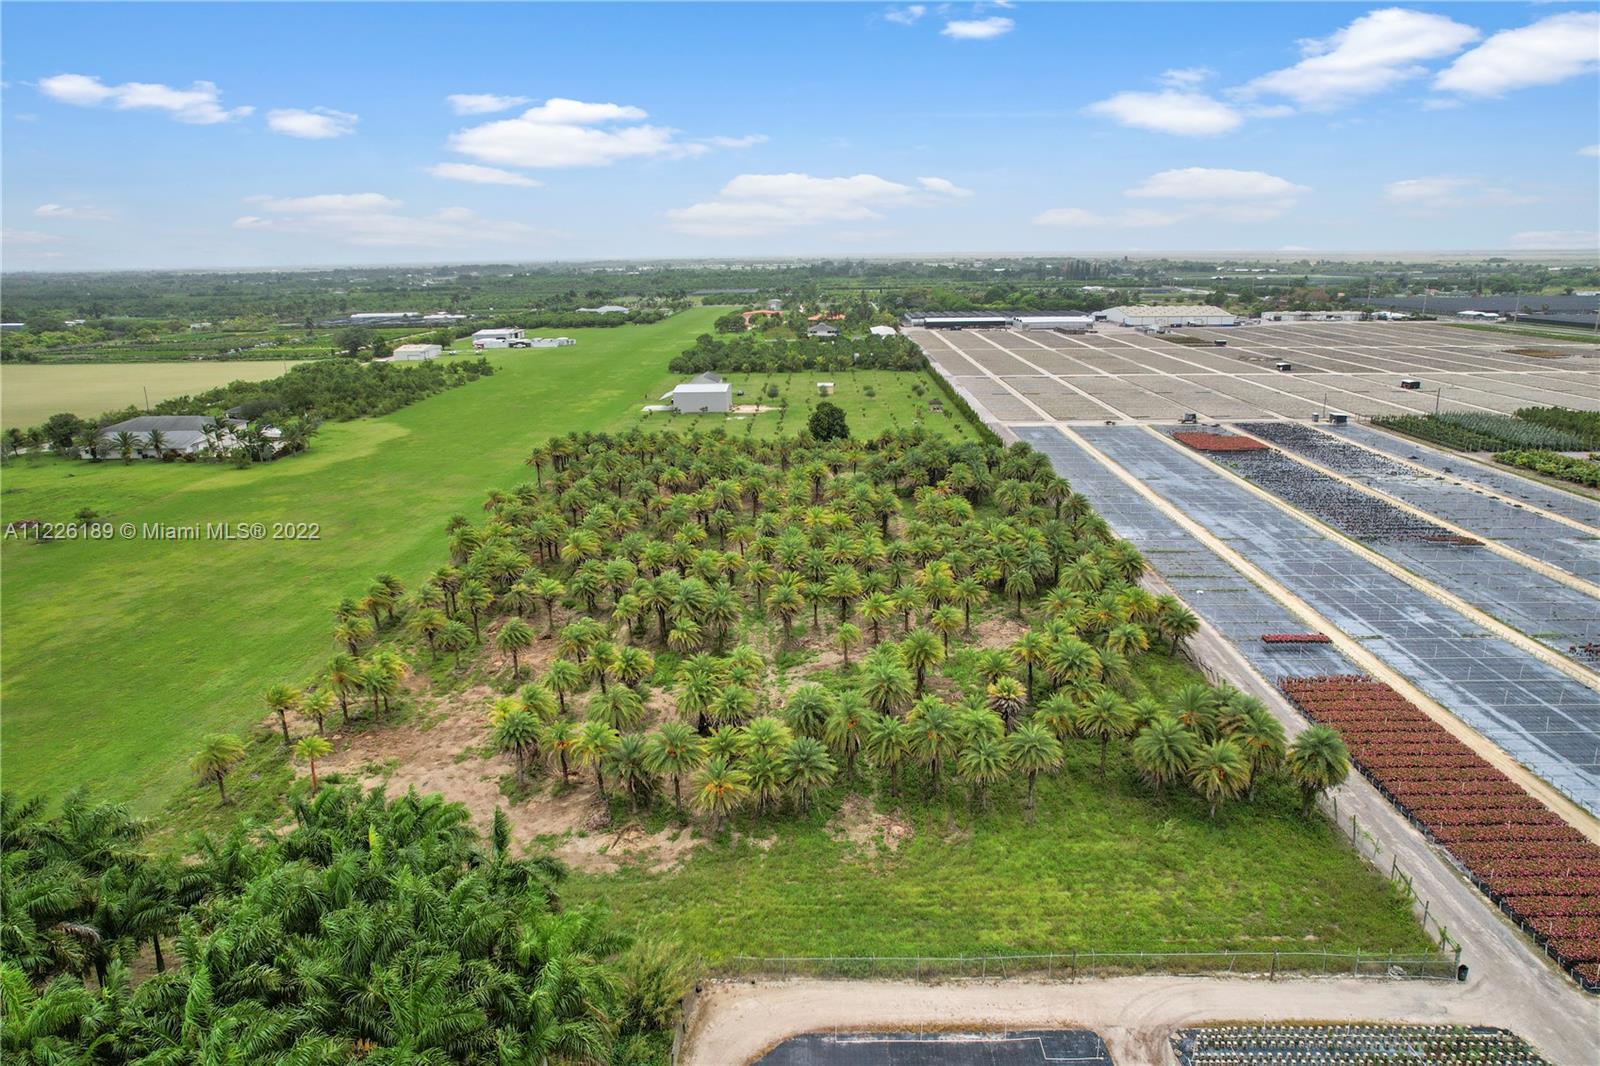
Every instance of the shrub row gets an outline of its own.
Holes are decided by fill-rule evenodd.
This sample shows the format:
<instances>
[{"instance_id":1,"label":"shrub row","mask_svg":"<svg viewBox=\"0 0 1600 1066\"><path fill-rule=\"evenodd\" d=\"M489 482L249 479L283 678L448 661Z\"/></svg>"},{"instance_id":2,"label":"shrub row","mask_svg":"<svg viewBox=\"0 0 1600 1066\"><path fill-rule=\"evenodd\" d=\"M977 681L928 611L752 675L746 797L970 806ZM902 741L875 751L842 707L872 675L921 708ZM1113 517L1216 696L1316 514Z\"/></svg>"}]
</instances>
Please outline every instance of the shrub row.
<instances>
[{"instance_id":1,"label":"shrub row","mask_svg":"<svg viewBox=\"0 0 1600 1066\"><path fill-rule=\"evenodd\" d=\"M1600 846L1596 846L1386 684L1359 675L1283 679L1281 689L1311 720L1338 728L1358 769L1429 838L1448 849L1480 889L1528 933L1589 992L1600 992L1600 931L1588 917L1600 909Z\"/></svg>"},{"instance_id":2,"label":"shrub row","mask_svg":"<svg viewBox=\"0 0 1600 1066\"><path fill-rule=\"evenodd\" d=\"M780 340L770 340L749 334L723 340L703 333L694 346L673 359L668 368L674 373L731 372L742 373L811 370L920 370L928 364L918 345L903 336L881 337L871 335L857 338Z\"/></svg>"},{"instance_id":3,"label":"shrub row","mask_svg":"<svg viewBox=\"0 0 1600 1066\"><path fill-rule=\"evenodd\" d=\"M1495 461L1558 479L1593 488L1600 488L1600 462L1570 457L1557 452L1542 450L1513 450L1499 452L1494 455Z\"/></svg>"}]
</instances>

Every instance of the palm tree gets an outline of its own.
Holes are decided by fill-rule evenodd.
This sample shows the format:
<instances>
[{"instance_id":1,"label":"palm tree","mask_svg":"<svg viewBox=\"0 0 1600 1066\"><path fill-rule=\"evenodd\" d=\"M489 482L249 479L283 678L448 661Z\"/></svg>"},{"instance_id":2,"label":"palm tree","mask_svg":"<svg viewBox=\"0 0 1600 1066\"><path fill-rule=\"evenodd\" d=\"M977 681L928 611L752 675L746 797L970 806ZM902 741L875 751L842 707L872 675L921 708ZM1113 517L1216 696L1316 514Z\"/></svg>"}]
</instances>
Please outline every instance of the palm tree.
<instances>
[{"instance_id":1,"label":"palm tree","mask_svg":"<svg viewBox=\"0 0 1600 1066\"><path fill-rule=\"evenodd\" d=\"M1250 697L1244 697L1242 717L1229 737L1242 748L1250 766L1250 782L1246 793L1247 799L1253 800L1258 783L1276 772L1283 763L1286 752L1286 738L1283 726L1260 701Z\"/></svg>"},{"instance_id":2,"label":"palm tree","mask_svg":"<svg viewBox=\"0 0 1600 1066\"><path fill-rule=\"evenodd\" d=\"M773 586L767 600L767 608L778 617L782 626L784 646L787 646L791 639L793 622L804 609L804 596L799 582L791 575L784 575Z\"/></svg>"},{"instance_id":3,"label":"palm tree","mask_svg":"<svg viewBox=\"0 0 1600 1066\"><path fill-rule=\"evenodd\" d=\"M691 802L695 809L707 814L711 817L710 836L716 836L722 819L737 809L749 795L750 788L748 775L722 758L712 758L695 773L691 784L693 789Z\"/></svg>"},{"instance_id":4,"label":"palm tree","mask_svg":"<svg viewBox=\"0 0 1600 1066\"><path fill-rule=\"evenodd\" d=\"M898 772L905 759L912 753L913 731L909 724L896 716L873 714L866 721L862 730L862 752L873 768L888 770L890 777L890 794L896 794L898 790Z\"/></svg>"},{"instance_id":5,"label":"palm tree","mask_svg":"<svg viewBox=\"0 0 1600 1066\"><path fill-rule=\"evenodd\" d=\"M474 640L481 643L481 616L494 602L493 592L481 582L469 579L463 582L457 594L458 601L469 612Z\"/></svg>"},{"instance_id":6,"label":"palm tree","mask_svg":"<svg viewBox=\"0 0 1600 1066\"><path fill-rule=\"evenodd\" d=\"M568 659L559 658L550 662L545 674L545 682L556 695L560 713L567 713L566 697L582 690L586 683L582 670L577 664Z\"/></svg>"},{"instance_id":7,"label":"palm tree","mask_svg":"<svg viewBox=\"0 0 1600 1066\"><path fill-rule=\"evenodd\" d=\"M285 748L292 743L287 726L287 715L298 708L301 695L299 690L288 684L279 683L272 686L266 691L265 700L269 709L276 714L279 720Z\"/></svg>"},{"instance_id":8,"label":"palm tree","mask_svg":"<svg viewBox=\"0 0 1600 1066\"><path fill-rule=\"evenodd\" d=\"M619 782L629 796L631 806L637 812L640 799L646 796L653 784L653 777L649 768L649 744L647 738L637 733L628 733L620 736L608 759L608 764Z\"/></svg>"},{"instance_id":9,"label":"palm tree","mask_svg":"<svg viewBox=\"0 0 1600 1066\"><path fill-rule=\"evenodd\" d=\"M424 639L428 645L431 653L436 655L438 650L436 642L439 635L448 623L448 617L436 607L423 607L413 612L409 624L413 632Z\"/></svg>"},{"instance_id":10,"label":"palm tree","mask_svg":"<svg viewBox=\"0 0 1600 1066\"><path fill-rule=\"evenodd\" d=\"M1222 739L1202 746L1198 751L1189 769L1190 784L1209 804L1209 817L1214 819L1219 803L1235 797L1246 788L1249 782L1249 762L1239 747L1232 740Z\"/></svg>"},{"instance_id":11,"label":"palm tree","mask_svg":"<svg viewBox=\"0 0 1600 1066\"><path fill-rule=\"evenodd\" d=\"M914 678L891 645L883 645L867 658L863 666L860 691L871 706L880 713L896 714L913 701L915 689Z\"/></svg>"},{"instance_id":12,"label":"palm tree","mask_svg":"<svg viewBox=\"0 0 1600 1066\"><path fill-rule=\"evenodd\" d=\"M796 734L815 737L822 736L828 719L837 709L836 696L816 682L807 682L797 687L787 700L783 709L784 718Z\"/></svg>"},{"instance_id":13,"label":"palm tree","mask_svg":"<svg viewBox=\"0 0 1600 1066\"><path fill-rule=\"evenodd\" d=\"M580 767L590 766L594 768L598 793L603 802L605 795L603 770L605 762L619 741L619 731L602 721L590 720L581 726L572 746L573 757Z\"/></svg>"},{"instance_id":14,"label":"palm tree","mask_svg":"<svg viewBox=\"0 0 1600 1066\"><path fill-rule=\"evenodd\" d=\"M782 765L790 788L795 794L798 806L803 810L807 808L817 792L831 783L836 773L836 766L823 745L811 737L799 736L792 741L783 756Z\"/></svg>"},{"instance_id":15,"label":"palm tree","mask_svg":"<svg viewBox=\"0 0 1600 1066\"><path fill-rule=\"evenodd\" d=\"M901 656L906 666L915 673L915 697L920 698L924 692L927 669L939 664L944 659L945 649L934 634L928 630L919 628L908 632L900 644Z\"/></svg>"},{"instance_id":16,"label":"palm tree","mask_svg":"<svg viewBox=\"0 0 1600 1066\"><path fill-rule=\"evenodd\" d=\"M619 731L635 729L643 722L645 715L643 700L637 691L622 685L616 685L606 692L599 693L590 700L587 714L591 720L601 721Z\"/></svg>"},{"instance_id":17,"label":"palm tree","mask_svg":"<svg viewBox=\"0 0 1600 1066\"><path fill-rule=\"evenodd\" d=\"M912 615L922 606L923 600L921 591L914 585L907 584L897 586L889 595L894 610L902 616L902 636L911 630Z\"/></svg>"},{"instance_id":18,"label":"palm tree","mask_svg":"<svg viewBox=\"0 0 1600 1066\"><path fill-rule=\"evenodd\" d=\"M908 717L912 729L914 749L929 766L931 788L936 792L940 789L940 768L955 749L957 738L954 715L946 704L934 697L924 697L917 701Z\"/></svg>"},{"instance_id":19,"label":"palm tree","mask_svg":"<svg viewBox=\"0 0 1600 1066\"><path fill-rule=\"evenodd\" d=\"M513 667L513 681L520 675L519 653L530 647L535 639L532 629L519 617L513 616L504 623L496 637L496 646L502 653L510 653Z\"/></svg>"},{"instance_id":20,"label":"palm tree","mask_svg":"<svg viewBox=\"0 0 1600 1066\"><path fill-rule=\"evenodd\" d=\"M563 784L570 780L570 762L578 736L578 728L574 722L565 718L557 718L545 724L540 739L541 747L548 758L554 760L560 767Z\"/></svg>"},{"instance_id":21,"label":"palm tree","mask_svg":"<svg viewBox=\"0 0 1600 1066\"><path fill-rule=\"evenodd\" d=\"M360 688L356 660L344 653L338 653L330 660L327 670L328 684L337 695L343 724L348 724L348 697Z\"/></svg>"},{"instance_id":22,"label":"palm tree","mask_svg":"<svg viewBox=\"0 0 1600 1066\"><path fill-rule=\"evenodd\" d=\"M675 808L681 811L681 778L699 768L702 757L702 744L699 736L683 722L666 721L662 723L650 737L647 753L647 765L652 772L668 776L672 781Z\"/></svg>"},{"instance_id":23,"label":"palm tree","mask_svg":"<svg viewBox=\"0 0 1600 1066\"><path fill-rule=\"evenodd\" d=\"M339 621L335 626L334 635L336 642L344 644L351 656L359 655L361 643L372 635L371 625L366 619L359 616L350 616Z\"/></svg>"},{"instance_id":24,"label":"palm tree","mask_svg":"<svg viewBox=\"0 0 1600 1066\"><path fill-rule=\"evenodd\" d=\"M1057 686L1072 686L1098 680L1101 672L1101 662L1093 648L1084 641L1069 635L1064 635L1051 641L1045 652L1042 666Z\"/></svg>"},{"instance_id":25,"label":"palm tree","mask_svg":"<svg viewBox=\"0 0 1600 1066\"><path fill-rule=\"evenodd\" d=\"M324 722L334 705L334 693L327 689L308 693L300 700L299 711L314 721L317 733L320 737L324 732Z\"/></svg>"},{"instance_id":26,"label":"palm tree","mask_svg":"<svg viewBox=\"0 0 1600 1066\"><path fill-rule=\"evenodd\" d=\"M1011 766L1025 774L1027 779L1026 810L1034 810L1036 778L1040 771L1053 770L1062 764L1063 747L1055 735L1043 724L1037 721L1029 721L1021 725L1006 737L1006 752Z\"/></svg>"},{"instance_id":27,"label":"palm tree","mask_svg":"<svg viewBox=\"0 0 1600 1066\"><path fill-rule=\"evenodd\" d=\"M230 734L211 734L204 738L201 749L190 759L190 768L204 781L214 782L219 790L220 803L228 803L224 782L227 775L245 756L245 749L238 738Z\"/></svg>"},{"instance_id":28,"label":"palm tree","mask_svg":"<svg viewBox=\"0 0 1600 1066\"><path fill-rule=\"evenodd\" d=\"M850 666L849 652L851 648L859 644L862 636L860 629L852 623L844 622L839 625L835 632L834 639L841 651L843 659L843 669L848 670Z\"/></svg>"},{"instance_id":29,"label":"palm tree","mask_svg":"<svg viewBox=\"0 0 1600 1066\"><path fill-rule=\"evenodd\" d=\"M862 583L859 575L852 567L840 566L832 571L825 582L824 591L827 598L838 602L840 624L848 620L852 602L862 594Z\"/></svg>"},{"instance_id":30,"label":"palm tree","mask_svg":"<svg viewBox=\"0 0 1600 1066\"><path fill-rule=\"evenodd\" d=\"M317 771L317 760L331 753L333 749L331 743L319 735L308 735L296 743L294 753L296 759L307 762L309 766L311 792L314 797L319 791Z\"/></svg>"},{"instance_id":31,"label":"palm tree","mask_svg":"<svg viewBox=\"0 0 1600 1066\"><path fill-rule=\"evenodd\" d=\"M961 750L957 759L957 773L970 784L973 790L973 806L980 811L986 807L986 790L992 784L1003 779L1009 767L1009 762L1006 745L987 733L980 733L972 738Z\"/></svg>"},{"instance_id":32,"label":"palm tree","mask_svg":"<svg viewBox=\"0 0 1600 1066\"><path fill-rule=\"evenodd\" d=\"M150 429L146 435L146 444L148 448L154 455L158 459L162 458L166 449L166 439L164 433L158 429Z\"/></svg>"},{"instance_id":33,"label":"palm tree","mask_svg":"<svg viewBox=\"0 0 1600 1066\"><path fill-rule=\"evenodd\" d=\"M454 654L455 669L459 672L461 665L461 653L473 645L472 631L462 622L456 619L451 619L445 623L435 638L438 648Z\"/></svg>"},{"instance_id":34,"label":"palm tree","mask_svg":"<svg viewBox=\"0 0 1600 1066\"><path fill-rule=\"evenodd\" d=\"M554 629L553 609L555 604L565 596L566 592L565 586L557 579L547 576L542 576L532 585L532 590L537 599L544 605L547 617L546 636L550 635Z\"/></svg>"},{"instance_id":35,"label":"palm tree","mask_svg":"<svg viewBox=\"0 0 1600 1066\"><path fill-rule=\"evenodd\" d=\"M1034 665L1041 663L1049 643L1041 631L1030 629L1022 634L1011 646L1010 653L1013 661L1024 668L1026 700L1030 703L1034 700Z\"/></svg>"},{"instance_id":36,"label":"palm tree","mask_svg":"<svg viewBox=\"0 0 1600 1066\"><path fill-rule=\"evenodd\" d=\"M119 432L114 436L119 455L125 465L130 465L137 446L137 439L134 433L124 430Z\"/></svg>"},{"instance_id":37,"label":"palm tree","mask_svg":"<svg viewBox=\"0 0 1600 1066\"><path fill-rule=\"evenodd\" d=\"M1156 629L1175 655L1180 651L1184 643L1198 631L1200 626L1199 619L1176 597L1165 595L1157 598L1157 608Z\"/></svg>"},{"instance_id":38,"label":"palm tree","mask_svg":"<svg viewBox=\"0 0 1600 1066\"><path fill-rule=\"evenodd\" d=\"M859 609L861 616L870 624L873 644L878 644L881 638L882 623L894 614L894 606L888 595L881 591L873 591L863 597Z\"/></svg>"},{"instance_id":39,"label":"palm tree","mask_svg":"<svg viewBox=\"0 0 1600 1066\"><path fill-rule=\"evenodd\" d=\"M525 785L527 764L537 757L539 747L540 722L526 708L513 708L499 720L494 729L493 742L497 750L513 754L518 785Z\"/></svg>"},{"instance_id":40,"label":"palm tree","mask_svg":"<svg viewBox=\"0 0 1600 1066\"><path fill-rule=\"evenodd\" d=\"M1342 783L1348 775L1350 767L1349 755L1343 740L1334 728L1324 725L1314 725L1302 732L1288 748L1284 761L1290 778L1301 791L1303 812L1309 814L1319 794Z\"/></svg>"},{"instance_id":41,"label":"palm tree","mask_svg":"<svg viewBox=\"0 0 1600 1066\"><path fill-rule=\"evenodd\" d=\"M836 707L824 723L823 738L833 749L842 753L846 760L846 774L853 778L855 757L862 744L864 731L874 714L858 692L846 691L840 695Z\"/></svg>"},{"instance_id":42,"label":"palm tree","mask_svg":"<svg viewBox=\"0 0 1600 1066\"><path fill-rule=\"evenodd\" d=\"M931 611L927 624L940 634L944 653L948 655L951 636L961 629L963 624L961 610L952 604L944 604Z\"/></svg>"},{"instance_id":43,"label":"palm tree","mask_svg":"<svg viewBox=\"0 0 1600 1066\"><path fill-rule=\"evenodd\" d=\"M972 630L972 611L974 607L979 607L987 600L988 594L981 582L971 575L957 580L952 590L953 603L963 610L963 621L965 630L969 635Z\"/></svg>"},{"instance_id":44,"label":"palm tree","mask_svg":"<svg viewBox=\"0 0 1600 1066\"><path fill-rule=\"evenodd\" d=\"M1156 717L1137 734L1132 745L1132 757L1135 767L1159 792L1168 784L1181 778L1193 762L1199 748L1196 737L1174 717L1164 714Z\"/></svg>"},{"instance_id":45,"label":"palm tree","mask_svg":"<svg viewBox=\"0 0 1600 1066\"><path fill-rule=\"evenodd\" d=\"M1174 693L1169 706L1172 713L1181 723L1202 741L1214 739L1217 720L1216 704L1212 690L1203 684L1191 683L1180 688Z\"/></svg>"},{"instance_id":46,"label":"palm tree","mask_svg":"<svg viewBox=\"0 0 1600 1066\"><path fill-rule=\"evenodd\" d=\"M1132 716L1126 702L1115 692L1106 690L1078 710L1077 727L1079 732L1100 742L1099 774L1103 778L1105 774L1108 746L1111 740L1126 737L1132 726Z\"/></svg>"},{"instance_id":47,"label":"palm tree","mask_svg":"<svg viewBox=\"0 0 1600 1066\"><path fill-rule=\"evenodd\" d=\"M1026 692L1021 682L1014 677L1007 676L998 678L987 686L986 695L989 707L1000 716L1005 730L1010 731L1014 719L1026 705Z\"/></svg>"}]
</instances>

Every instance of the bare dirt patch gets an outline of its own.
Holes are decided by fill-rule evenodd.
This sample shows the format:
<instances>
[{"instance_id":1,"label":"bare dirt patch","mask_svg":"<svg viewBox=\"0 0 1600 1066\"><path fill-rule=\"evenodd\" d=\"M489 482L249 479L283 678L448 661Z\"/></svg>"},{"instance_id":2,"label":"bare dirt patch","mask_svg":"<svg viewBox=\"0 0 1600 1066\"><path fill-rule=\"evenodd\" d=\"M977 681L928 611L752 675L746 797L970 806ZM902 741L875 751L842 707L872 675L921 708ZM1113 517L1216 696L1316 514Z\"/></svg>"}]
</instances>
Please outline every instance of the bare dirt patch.
<instances>
[{"instance_id":1,"label":"bare dirt patch","mask_svg":"<svg viewBox=\"0 0 1600 1066\"><path fill-rule=\"evenodd\" d=\"M829 829L835 839L847 841L859 849L879 848L891 852L897 851L901 845L912 838L914 832L910 823L897 815L878 813L864 797L849 795L829 825Z\"/></svg>"},{"instance_id":2,"label":"bare dirt patch","mask_svg":"<svg viewBox=\"0 0 1600 1066\"><path fill-rule=\"evenodd\" d=\"M1518 347L1507 349L1507 353L1527 357L1545 359L1559 359L1571 356L1572 352L1559 349L1540 347Z\"/></svg>"},{"instance_id":3,"label":"bare dirt patch","mask_svg":"<svg viewBox=\"0 0 1600 1066\"><path fill-rule=\"evenodd\" d=\"M972 643L980 647L989 648L1008 647L1023 635L1029 629L1022 621L1009 617L994 617L978 622L974 627Z\"/></svg>"}]
</instances>

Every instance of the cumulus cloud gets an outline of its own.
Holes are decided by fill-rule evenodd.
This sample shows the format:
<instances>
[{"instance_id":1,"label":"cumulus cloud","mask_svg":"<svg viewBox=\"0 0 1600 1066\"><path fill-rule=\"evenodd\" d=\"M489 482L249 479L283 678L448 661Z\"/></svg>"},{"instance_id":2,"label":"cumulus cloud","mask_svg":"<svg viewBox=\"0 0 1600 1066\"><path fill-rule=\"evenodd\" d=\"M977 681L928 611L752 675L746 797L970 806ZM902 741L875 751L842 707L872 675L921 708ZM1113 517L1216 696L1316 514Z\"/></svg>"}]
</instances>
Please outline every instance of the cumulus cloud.
<instances>
[{"instance_id":1,"label":"cumulus cloud","mask_svg":"<svg viewBox=\"0 0 1600 1066\"><path fill-rule=\"evenodd\" d=\"M1554 15L1520 28L1499 32L1460 57L1434 78L1435 89L1477 96L1497 96L1514 89L1553 84L1600 69L1600 12L1588 11Z\"/></svg>"},{"instance_id":2,"label":"cumulus cloud","mask_svg":"<svg viewBox=\"0 0 1600 1066\"><path fill-rule=\"evenodd\" d=\"M33 213L36 217L54 219L93 221L109 220L112 216L110 212L89 206L75 206L52 203L44 203L35 208Z\"/></svg>"},{"instance_id":3,"label":"cumulus cloud","mask_svg":"<svg viewBox=\"0 0 1600 1066\"><path fill-rule=\"evenodd\" d=\"M240 118L252 113L254 108L246 106L225 109L220 102L220 90L213 82L197 81L188 89L178 89L159 83L128 82L109 86L96 76L66 73L40 79L36 87L53 100L75 106L92 107L107 104L117 110L151 110L165 112L177 121L193 124L217 124Z\"/></svg>"},{"instance_id":4,"label":"cumulus cloud","mask_svg":"<svg viewBox=\"0 0 1600 1066\"><path fill-rule=\"evenodd\" d=\"M1484 183L1476 178L1446 175L1394 181L1384 186L1383 199L1393 205L1424 210L1473 206L1507 206L1534 202L1536 198Z\"/></svg>"},{"instance_id":5,"label":"cumulus cloud","mask_svg":"<svg viewBox=\"0 0 1600 1066\"><path fill-rule=\"evenodd\" d=\"M359 119L357 115L323 107L316 107L311 109L274 109L267 113L267 125L272 132L303 139L331 139L353 134Z\"/></svg>"},{"instance_id":6,"label":"cumulus cloud","mask_svg":"<svg viewBox=\"0 0 1600 1066\"><path fill-rule=\"evenodd\" d=\"M882 218L886 210L902 207L927 206L965 196L968 192L941 178L919 178L917 186L891 181L872 174L825 178L802 173L739 175L723 186L714 199L667 212L668 224L678 232L702 236L741 236L762 235L821 223L870 221Z\"/></svg>"},{"instance_id":7,"label":"cumulus cloud","mask_svg":"<svg viewBox=\"0 0 1600 1066\"><path fill-rule=\"evenodd\" d=\"M1246 94L1265 93L1288 97L1307 110L1327 109L1380 91L1428 73L1422 62L1452 55L1482 36L1476 28L1457 22L1445 16L1396 8L1370 11L1326 38L1301 40L1302 60L1295 65L1268 73L1243 87Z\"/></svg>"},{"instance_id":8,"label":"cumulus cloud","mask_svg":"<svg viewBox=\"0 0 1600 1066\"><path fill-rule=\"evenodd\" d=\"M1159 80L1167 87L1177 89L1186 89L1191 88L1209 79L1215 75L1215 71L1207 67L1201 66L1169 69L1162 73Z\"/></svg>"},{"instance_id":9,"label":"cumulus cloud","mask_svg":"<svg viewBox=\"0 0 1600 1066\"><path fill-rule=\"evenodd\" d=\"M1231 131L1241 125L1242 117L1234 108L1202 93L1173 89L1156 92L1123 92L1089 105L1084 109L1086 113L1110 118L1124 125L1180 136L1214 136Z\"/></svg>"},{"instance_id":10,"label":"cumulus cloud","mask_svg":"<svg viewBox=\"0 0 1600 1066\"><path fill-rule=\"evenodd\" d=\"M902 8L892 8L885 12L883 16L886 21L902 25L912 25L921 19L927 12L927 7L922 4L913 4Z\"/></svg>"},{"instance_id":11,"label":"cumulus cloud","mask_svg":"<svg viewBox=\"0 0 1600 1066\"><path fill-rule=\"evenodd\" d=\"M425 169L434 177L478 184L501 185L524 187L535 187L543 184L528 176L499 168L477 164L447 162L435 164Z\"/></svg>"},{"instance_id":12,"label":"cumulus cloud","mask_svg":"<svg viewBox=\"0 0 1600 1066\"><path fill-rule=\"evenodd\" d=\"M1034 224L1062 227L1148 228L1166 226L1193 219L1207 219L1241 223L1269 221L1288 213L1309 188L1261 171L1193 167L1162 171L1123 191L1130 198L1176 201L1172 206L1128 208L1097 212L1080 206L1049 209L1033 217Z\"/></svg>"},{"instance_id":13,"label":"cumulus cloud","mask_svg":"<svg viewBox=\"0 0 1600 1066\"><path fill-rule=\"evenodd\" d=\"M1577 230L1541 230L1537 231L1524 231L1513 234L1508 243L1511 248L1529 250L1567 250L1574 249L1600 252L1600 232Z\"/></svg>"},{"instance_id":14,"label":"cumulus cloud","mask_svg":"<svg viewBox=\"0 0 1600 1066\"><path fill-rule=\"evenodd\" d=\"M1600 157L1600 143L1583 147L1578 150L1578 154L1583 156Z\"/></svg>"},{"instance_id":15,"label":"cumulus cloud","mask_svg":"<svg viewBox=\"0 0 1600 1066\"><path fill-rule=\"evenodd\" d=\"M981 19L953 20L947 21L940 35L959 40L984 40L996 38L1012 31L1016 25L1013 19L1000 16L993 16Z\"/></svg>"},{"instance_id":16,"label":"cumulus cloud","mask_svg":"<svg viewBox=\"0 0 1600 1066\"><path fill-rule=\"evenodd\" d=\"M565 168L609 165L624 159L674 157L702 154L710 149L708 145L680 140L675 129L643 123L648 114L640 108L612 103L591 103L555 97L512 118L494 121L461 130L450 136L449 145L456 151L487 164L533 168Z\"/></svg>"},{"instance_id":17,"label":"cumulus cloud","mask_svg":"<svg viewBox=\"0 0 1600 1066\"><path fill-rule=\"evenodd\" d=\"M451 94L446 98L456 115L471 115L488 114L511 109L528 102L528 97L491 94Z\"/></svg>"},{"instance_id":18,"label":"cumulus cloud","mask_svg":"<svg viewBox=\"0 0 1600 1066\"><path fill-rule=\"evenodd\" d=\"M293 234L368 248L464 249L490 244L526 244L540 234L534 228L518 222L483 218L465 207L447 207L426 215L403 214L401 201L375 192L287 197L257 196L246 199L263 213L239 216L232 225L238 230Z\"/></svg>"}]
</instances>

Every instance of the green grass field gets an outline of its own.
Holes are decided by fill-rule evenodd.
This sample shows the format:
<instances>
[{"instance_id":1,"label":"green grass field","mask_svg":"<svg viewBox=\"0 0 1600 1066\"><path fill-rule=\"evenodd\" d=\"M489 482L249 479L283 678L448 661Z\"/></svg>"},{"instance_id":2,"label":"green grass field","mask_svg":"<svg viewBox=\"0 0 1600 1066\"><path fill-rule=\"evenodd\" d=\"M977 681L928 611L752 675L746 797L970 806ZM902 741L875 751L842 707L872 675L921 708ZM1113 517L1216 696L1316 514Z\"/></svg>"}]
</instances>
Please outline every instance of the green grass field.
<instances>
[{"instance_id":1,"label":"green grass field","mask_svg":"<svg viewBox=\"0 0 1600 1066\"><path fill-rule=\"evenodd\" d=\"M864 371L845 371L723 375L735 388L734 404L778 407L787 400L787 409L749 413L689 415L636 414L636 424L643 428L721 427L731 434L761 439L800 432L817 404L825 399L844 409L853 436L870 437L891 430L905 430L920 426L961 439L977 439L973 428L945 402L942 411L931 411L929 401L945 401L928 372ZM647 402L653 403L686 376L668 374L661 377ZM817 381L833 381L834 387L831 396L820 396ZM768 385L778 387L777 397L768 396Z\"/></svg>"},{"instance_id":2,"label":"green grass field","mask_svg":"<svg viewBox=\"0 0 1600 1066\"><path fill-rule=\"evenodd\" d=\"M6 364L0 367L0 426L22 428L38 425L53 414L66 412L89 418L131 405L145 406L146 389L151 405L171 397L199 392L238 380L257 381L282 375L295 361L240 361L221 362L109 363L98 365Z\"/></svg>"},{"instance_id":3,"label":"green grass field","mask_svg":"<svg viewBox=\"0 0 1600 1066\"><path fill-rule=\"evenodd\" d=\"M586 429L624 430L635 423L641 397L658 395L666 363L709 327L715 309L689 311L657 325L576 332L577 347L490 352L496 376L443 393L383 418L325 425L309 454L244 470L212 465L88 463L49 458L14 460L5 467L0 503L6 519L63 520L87 506L112 523L311 522L320 524L320 541L4 542L6 640L0 652L5 718L0 767L7 789L58 791L87 780L150 811L187 780L186 758L203 732L240 726L262 715L261 690L277 680L299 680L331 656L331 609L340 596L362 592L374 574L387 569L412 584L436 565L445 521L452 513L477 509L486 490L532 478L522 459L535 443L557 433Z\"/></svg>"}]
</instances>

